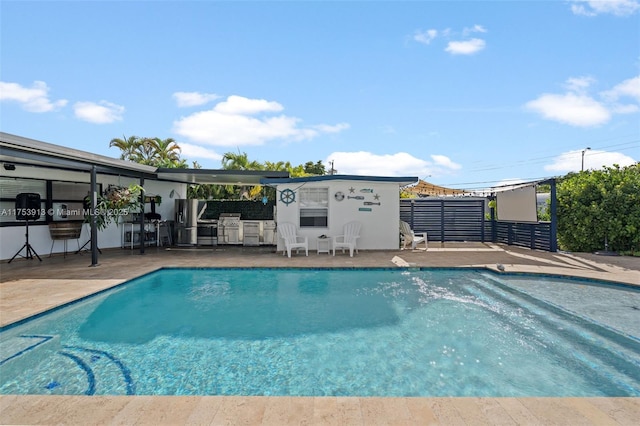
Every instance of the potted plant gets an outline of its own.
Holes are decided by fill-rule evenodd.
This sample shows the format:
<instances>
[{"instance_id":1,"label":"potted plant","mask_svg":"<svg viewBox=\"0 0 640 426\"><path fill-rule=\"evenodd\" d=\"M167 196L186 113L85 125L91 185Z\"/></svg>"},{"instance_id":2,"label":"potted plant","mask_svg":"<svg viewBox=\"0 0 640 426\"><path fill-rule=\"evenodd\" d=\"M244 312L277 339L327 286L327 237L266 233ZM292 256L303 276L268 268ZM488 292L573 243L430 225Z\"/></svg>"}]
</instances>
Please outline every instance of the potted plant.
<instances>
[{"instance_id":1,"label":"potted plant","mask_svg":"<svg viewBox=\"0 0 640 426\"><path fill-rule=\"evenodd\" d=\"M95 212L97 226L99 230L103 230L111 223L118 223L120 217L141 211L141 194L145 191L140 185L132 184L127 187L123 187L111 185L105 190L103 194L98 195L97 203ZM90 221L91 217L89 214L85 221Z\"/></svg>"}]
</instances>

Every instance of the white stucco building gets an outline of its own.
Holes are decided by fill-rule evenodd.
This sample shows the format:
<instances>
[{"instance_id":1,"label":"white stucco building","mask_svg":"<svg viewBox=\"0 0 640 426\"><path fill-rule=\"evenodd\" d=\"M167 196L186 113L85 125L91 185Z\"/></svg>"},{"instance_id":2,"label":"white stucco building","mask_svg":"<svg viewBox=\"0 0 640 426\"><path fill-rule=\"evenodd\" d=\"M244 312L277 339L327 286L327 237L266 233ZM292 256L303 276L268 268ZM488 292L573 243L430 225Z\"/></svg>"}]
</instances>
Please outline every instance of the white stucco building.
<instances>
[{"instance_id":1,"label":"white stucco building","mask_svg":"<svg viewBox=\"0 0 640 426\"><path fill-rule=\"evenodd\" d=\"M346 223L350 221L359 221L362 225L358 245L358 249L373 250L399 249L399 197L400 188L418 181L418 177L390 177L343 175L327 175L300 178L278 179L262 179L261 184L276 188L276 223L291 222L299 228L299 235L308 237L310 250L317 250L318 237L322 236L333 237L341 234ZM278 250L283 250L282 241L278 242Z\"/></svg>"}]
</instances>

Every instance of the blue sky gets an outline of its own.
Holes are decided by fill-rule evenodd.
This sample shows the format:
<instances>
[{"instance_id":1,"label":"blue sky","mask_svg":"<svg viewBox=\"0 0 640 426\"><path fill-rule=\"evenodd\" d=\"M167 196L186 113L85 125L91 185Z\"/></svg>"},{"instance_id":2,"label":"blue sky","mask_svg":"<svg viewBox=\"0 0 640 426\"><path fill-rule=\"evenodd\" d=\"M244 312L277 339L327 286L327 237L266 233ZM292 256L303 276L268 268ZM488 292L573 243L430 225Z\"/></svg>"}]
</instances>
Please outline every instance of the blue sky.
<instances>
[{"instance_id":1,"label":"blue sky","mask_svg":"<svg viewBox=\"0 0 640 426\"><path fill-rule=\"evenodd\" d=\"M586 169L640 161L640 0L568 1L430 1L390 2L372 1L290 2L140 1L1 1L0 129L5 132L114 157L120 152L108 144L112 138L132 135L175 139L182 148L182 157L208 168L221 168L220 159L225 152L246 152L251 161L288 161L295 165L320 160L343 174L417 176L439 185L471 189L565 174L580 169L583 149Z\"/></svg>"}]
</instances>

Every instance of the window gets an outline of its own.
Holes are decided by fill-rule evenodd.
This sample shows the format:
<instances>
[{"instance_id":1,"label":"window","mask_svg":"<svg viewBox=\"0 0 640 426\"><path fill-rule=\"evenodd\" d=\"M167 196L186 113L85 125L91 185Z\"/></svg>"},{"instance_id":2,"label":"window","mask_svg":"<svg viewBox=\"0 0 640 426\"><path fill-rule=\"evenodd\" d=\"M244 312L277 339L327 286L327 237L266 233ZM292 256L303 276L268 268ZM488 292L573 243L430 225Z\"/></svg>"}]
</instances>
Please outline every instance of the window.
<instances>
[{"instance_id":1,"label":"window","mask_svg":"<svg viewBox=\"0 0 640 426\"><path fill-rule=\"evenodd\" d=\"M41 199L40 217L33 222L40 224L45 224L50 221L79 220L84 220L84 198L90 191L90 183L54 181L41 179L0 177L0 226L21 226L25 223L17 220L15 212L16 198L19 193L38 193ZM98 192L102 186L98 184Z\"/></svg>"},{"instance_id":2,"label":"window","mask_svg":"<svg viewBox=\"0 0 640 426\"><path fill-rule=\"evenodd\" d=\"M85 208L86 207L84 200L90 193L91 188L90 183L81 183L57 181L52 181L52 206L51 213L53 221L80 220L84 220ZM98 190L101 188L98 185Z\"/></svg>"},{"instance_id":3,"label":"window","mask_svg":"<svg viewBox=\"0 0 640 426\"><path fill-rule=\"evenodd\" d=\"M16 202L16 198L19 193L36 193L40 195L41 199L40 211L44 211L46 208L47 193L46 186L46 181L42 180L29 179L25 178L8 178L2 177L0 180L0 224L23 225L25 222L17 221L15 212ZM47 216L41 215L35 222L45 222Z\"/></svg>"},{"instance_id":4,"label":"window","mask_svg":"<svg viewBox=\"0 0 640 426\"><path fill-rule=\"evenodd\" d=\"M328 202L329 188L301 188L299 191L300 203L300 207L299 211L300 215L300 227L328 227Z\"/></svg>"}]
</instances>

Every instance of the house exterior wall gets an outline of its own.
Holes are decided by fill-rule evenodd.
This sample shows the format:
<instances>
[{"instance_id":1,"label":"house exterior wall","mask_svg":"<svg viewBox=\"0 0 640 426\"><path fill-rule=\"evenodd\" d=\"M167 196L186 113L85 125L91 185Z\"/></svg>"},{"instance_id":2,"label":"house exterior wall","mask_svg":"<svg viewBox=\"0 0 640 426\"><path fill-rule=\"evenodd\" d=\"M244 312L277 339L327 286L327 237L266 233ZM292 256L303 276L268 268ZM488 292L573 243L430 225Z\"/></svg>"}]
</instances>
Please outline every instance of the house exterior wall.
<instances>
[{"instance_id":1,"label":"house exterior wall","mask_svg":"<svg viewBox=\"0 0 640 426\"><path fill-rule=\"evenodd\" d=\"M362 180L327 180L327 181L287 183L277 185L277 202L276 219L277 223L288 222L295 224L299 230L299 235L309 237L309 250L317 250L317 238L322 235L326 235L330 237L341 235L345 224L351 221L359 221L362 225L358 246L359 249L372 250L399 249L399 183ZM300 188L328 188L329 197L328 202L328 222L327 227L306 227L300 228ZM282 191L288 189L293 190L295 194L295 201L287 204L281 199ZM278 250L284 250L282 240L278 237ZM340 202L335 195L340 192L344 195L344 199ZM381 205L365 205L364 202L375 202ZM370 189L374 192L361 192L362 189ZM364 199L348 198L361 195Z\"/></svg>"},{"instance_id":2,"label":"house exterior wall","mask_svg":"<svg viewBox=\"0 0 640 426\"><path fill-rule=\"evenodd\" d=\"M18 165L15 170L10 171L0 168L0 177L23 178L81 183L90 183L90 173L31 166ZM186 195L188 185L179 183L152 180L146 179L143 186L147 195L161 195L162 203L156 207L156 212L161 214L163 220L174 220L175 203L170 197L171 190ZM9 260L21 249L25 242L25 225L11 226L0 226L0 260ZM29 223L29 242L33 248L41 257L49 254L52 248L52 241L47 225ZM122 225L111 224L106 228L98 233L98 245L101 249L106 248L120 247L122 242ZM139 179L126 177L98 174L97 181L105 190L109 185L126 186L132 183L139 184ZM81 246L90 239L90 232L89 225L85 224L77 243ZM53 253L61 253L65 250L63 241L56 241L53 245ZM75 240L67 240L67 252L75 252L78 248ZM147 212L151 210L148 204L144 207ZM44 202L45 194L40 194Z\"/></svg>"}]
</instances>

